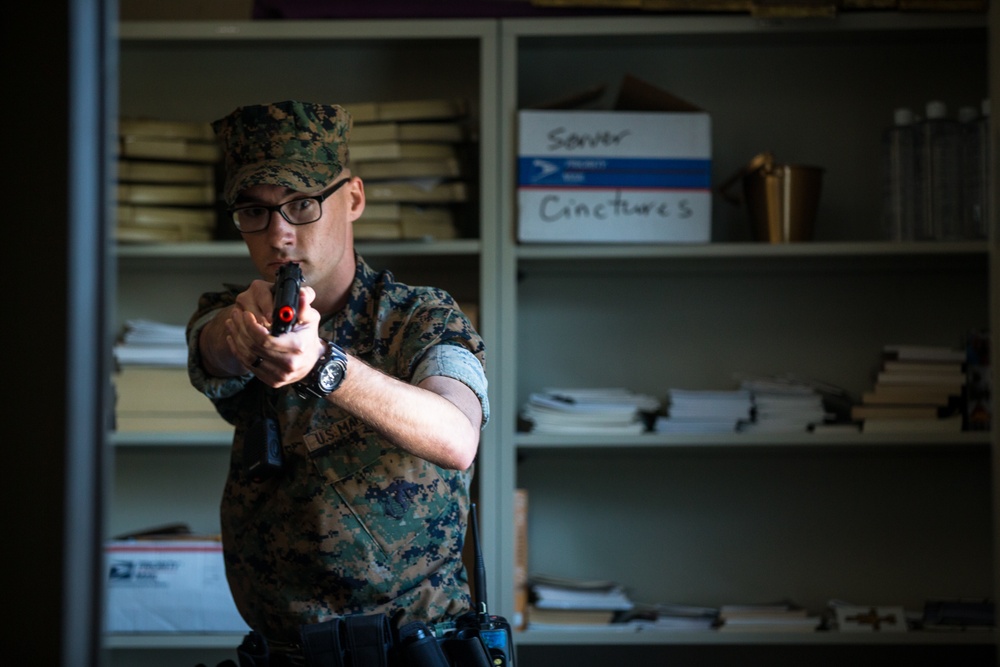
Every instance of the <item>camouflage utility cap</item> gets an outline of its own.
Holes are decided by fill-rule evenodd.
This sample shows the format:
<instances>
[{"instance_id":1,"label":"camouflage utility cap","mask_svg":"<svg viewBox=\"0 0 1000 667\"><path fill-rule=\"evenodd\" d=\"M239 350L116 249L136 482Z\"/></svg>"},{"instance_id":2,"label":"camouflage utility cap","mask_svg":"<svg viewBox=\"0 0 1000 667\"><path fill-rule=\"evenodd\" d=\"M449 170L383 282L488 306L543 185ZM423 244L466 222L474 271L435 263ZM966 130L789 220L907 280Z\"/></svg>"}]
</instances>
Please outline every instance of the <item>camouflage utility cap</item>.
<instances>
[{"instance_id":1,"label":"camouflage utility cap","mask_svg":"<svg viewBox=\"0 0 1000 667\"><path fill-rule=\"evenodd\" d=\"M280 185L305 194L315 194L324 190L349 164L348 144L351 121L349 113L340 106L289 101L270 104L240 107L227 116L213 123L213 128L221 143L225 162L224 197L227 205L232 205L241 191L258 184Z\"/></svg>"}]
</instances>

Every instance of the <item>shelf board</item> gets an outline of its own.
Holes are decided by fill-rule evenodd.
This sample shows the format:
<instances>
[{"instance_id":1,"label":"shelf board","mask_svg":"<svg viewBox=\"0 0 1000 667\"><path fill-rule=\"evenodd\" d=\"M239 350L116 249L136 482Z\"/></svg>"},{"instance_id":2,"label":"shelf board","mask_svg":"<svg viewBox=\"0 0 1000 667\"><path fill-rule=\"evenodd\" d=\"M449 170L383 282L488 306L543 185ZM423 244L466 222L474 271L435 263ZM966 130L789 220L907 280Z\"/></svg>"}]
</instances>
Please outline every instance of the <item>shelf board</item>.
<instances>
[{"instance_id":1,"label":"shelf board","mask_svg":"<svg viewBox=\"0 0 1000 667\"><path fill-rule=\"evenodd\" d=\"M668 259L758 259L807 258L909 257L926 258L930 257L981 256L985 259L989 249L987 241L941 242L937 243L870 241L855 242L809 242L776 244L758 243L655 244L560 243L524 245L516 246L517 257L522 260L607 259L634 259L645 258Z\"/></svg>"},{"instance_id":2,"label":"shelf board","mask_svg":"<svg viewBox=\"0 0 1000 667\"><path fill-rule=\"evenodd\" d=\"M495 21L490 19L455 19L449 20L417 19L375 20L312 19L275 21L231 20L122 21L118 25L118 39L123 42L136 41L168 41L172 40L201 41L223 40L228 41L253 40L269 42L313 40L409 39L422 40L452 38L465 39L483 36L492 36L495 30Z\"/></svg>"},{"instance_id":3,"label":"shelf board","mask_svg":"<svg viewBox=\"0 0 1000 667\"><path fill-rule=\"evenodd\" d=\"M671 15L631 17L521 18L503 20L505 30L516 37L545 38L558 37L564 39L591 41L595 36L631 38L646 35L697 36L759 34L851 34L873 32L942 31L986 28L987 22L986 13L960 12L855 12L841 14L833 18L791 19L770 18L762 19L745 15L722 15L718 14L685 16Z\"/></svg>"},{"instance_id":4,"label":"shelf board","mask_svg":"<svg viewBox=\"0 0 1000 667\"><path fill-rule=\"evenodd\" d=\"M227 447L231 445L233 436L233 431L208 431L206 432L111 432L110 437L111 444L116 447L218 447L222 446Z\"/></svg>"},{"instance_id":5,"label":"shelf board","mask_svg":"<svg viewBox=\"0 0 1000 667\"><path fill-rule=\"evenodd\" d=\"M629 631L589 627L579 630L531 630L514 633L514 644L539 646L556 645L597 645L680 644L715 645L727 644L748 645L783 644L820 645L824 644L851 645L887 644L892 645L955 645L989 644L996 641L995 633L989 631L963 632L852 633L832 632L796 632L790 633L641 630Z\"/></svg>"},{"instance_id":6,"label":"shelf board","mask_svg":"<svg viewBox=\"0 0 1000 667\"><path fill-rule=\"evenodd\" d=\"M817 632L811 633L739 633L635 630L626 631L589 627L585 630L551 631L521 631L514 634L514 646L581 645L694 644L705 645L735 644L740 645L787 644L820 645L824 644L853 645L885 644L894 645L963 645L988 644L996 641L993 632L953 632L860 633ZM104 647L111 649L147 649L152 650L202 648L234 649L242 640L242 635L225 633L211 634L165 633L161 634L113 634L104 636Z\"/></svg>"},{"instance_id":7,"label":"shelf board","mask_svg":"<svg viewBox=\"0 0 1000 667\"><path fill-rule=\"evenodd\" d=\"M245 244L241 241L214 241L206 242L118 245L115 248L115 253L119 259L225 259L230 258L249 259L249 254ZM421 256L476 255L480 250L480 241L476 239L460 239L446 241L428 242L424 241L392 242L356 242L356 248L363 256Z\"/></svg>"},{"instance_id":8,"label":"shelf board","mask_svg":"<svg viewBox=\"0 0 1000 667\"><path fill-rule=\"evenodd\" d=\"M771 448L936 447L950 448L961 447L988 448L991 435L987 432L964 432L960 434L888 434L868 435L861 433L832 433L828 434L788 433L674 434L650 433L612 437L604 435L559 435L519 433L515 439L518 450L658 448L662 449L707 448L747 448L760 449Z\"/></svg>"},{"instance_id":9,"label":"shelf board","mask_svg":"<svg viewBox=\"0 0 1000 667\"><path fill-rule=\"evenodd\" d=\"M139 633L135 634L105 634L103 638L103 647L111 649L181 649L204 648L230 649L235 651L243 639L244 634L230 633Z\"/></svg>"},{"instance_id":10,"label":"shelf board","mask_svg":"<svg viewBox=\"0 0 1000 667\"><path fill-rule=\"evenodd\" d=\"M560 244L518 245L515 249L519 269L534 274L592 271L597 261L604 272L618 268L629 273L638 270L661 272L695 271L700 272L765 272L790 271L810 273L844 272L916 270L923 271L930 267L938 270L987 271L990 246L984 241L938 243L896 242L817 242L780 244L752 243L664 244Z\"/></svg>"}]
</instances>

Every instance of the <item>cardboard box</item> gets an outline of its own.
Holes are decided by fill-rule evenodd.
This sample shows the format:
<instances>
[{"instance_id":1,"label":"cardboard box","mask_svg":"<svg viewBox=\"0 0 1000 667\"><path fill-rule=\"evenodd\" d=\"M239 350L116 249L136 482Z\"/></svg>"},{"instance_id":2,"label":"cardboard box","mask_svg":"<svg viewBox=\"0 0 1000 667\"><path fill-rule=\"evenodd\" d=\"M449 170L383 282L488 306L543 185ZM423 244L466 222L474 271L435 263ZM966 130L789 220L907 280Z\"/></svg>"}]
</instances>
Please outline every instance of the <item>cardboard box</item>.
<instances>
[{"instance_id":1,"label":"cardboard box","mask_svg":"<svg viewBox=\"0 0 1000 667\"><path fill-rule=\"evenodd\" d=\"M249 629L237 610L226 580L221 544L217 541L182 540L158 541L110 541L105 546L107 580L106 633L145 633L194 632L247 633Z\"/></svg>"},{"instance_id":2,"label":"cardboard box","mask_svg":"<svg viewBox=\"0 0 1000 667\"><path fill-rule=\"evenodd\" d=\"M675 243L699 243L711 240L711 120L709 114L678 98L636 80L627 78L614 111L549 109L519 111L518 166L518 240L522 242Z\"/></svg>"}]
</instances>

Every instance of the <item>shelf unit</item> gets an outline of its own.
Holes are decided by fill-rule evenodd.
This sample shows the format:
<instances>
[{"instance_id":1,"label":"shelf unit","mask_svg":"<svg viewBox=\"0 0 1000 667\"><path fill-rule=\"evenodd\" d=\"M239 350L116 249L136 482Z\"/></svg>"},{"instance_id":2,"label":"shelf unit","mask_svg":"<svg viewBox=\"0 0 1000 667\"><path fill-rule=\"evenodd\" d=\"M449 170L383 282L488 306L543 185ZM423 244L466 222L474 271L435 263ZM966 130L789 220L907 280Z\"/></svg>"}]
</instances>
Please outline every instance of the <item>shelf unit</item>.
<instances>
[{"instance_id":1,"label":"shelf unit","mask_svg":"<svg viewBox=\"0 0 1000 667\"><path fill-rule=\"evenodd\" d=\"M734 373L795 373L831 382L858 393L869 383L882 343L905 341L952 344L971 326L1000 327L1000 298L988 289L1000 276L996 215L990 241L903 245L879 241L878 134L895 107L940 96L952 105L977 103L1000 68L983 15L868 12L824 20L765 22L733 15L477 20L194 22L131 22L120 25L121 113L196 120L215 119L244 103L291 98L354 101L461 94L472 100L481 142L475 238L432 244L361 244L358 249L373 265L390 267L405 281L423 280L479 302L493 415L483 441L477 478L491 608L510 619L514 611L513 492L529 489L529 565L533 571L621 580L639 601L714 604L789 597L814 609L836 596L864 604L918 604L927 596L983 597L996 591L994 547L998 435L964 434L959 438L764 435L688 438L650 434L616 439L551 437L516 432L517 412L529 393L543 386L622 386L663 396L670 387L718 388L730 385ZM815 242L786 245L753 244L743 211L714 197L712 243L703 245L521 245L516 242L516 111L603 82L612 90L624 74L632 74L706 108L713 122L713 183L721 182L761 150L772 149L780 161L819 164L826 168ZM850 659L872 646L905 660L962 651L976 662L997 642L993 635L757 635L714 633L517 633L520 664L599 664L626 659L640 667L671 658L725 665ZM198 488L180 518L203 530L213 528L228 446L226 434L147 434L115 435L115 487L110 503L109 534L158 522L170 495ZM185 322L201 290L254 277L241 242L119 248L118 322L137 316ZM237 637L139 635L106 638L112 665L173 665L231 659Z\"/></svg>"},{"instance_id":2,"label":"shelf unit","mask_svg":"<svg viewBox=\"0 0 1000 667\"><path fill-rule=\"evenodd\" d=\"M919 609L926 597L989 597L996 590L990 469L996 436L969 433L953 438L739 434L697 437L650 435L615 438L534 435L515 432L517 412L531 393L548 386L620 386L664 397L669 388L729 389L736 375L791 374L830 382L859 395L871 383L882 345L896 340L957 345L968 328L998 323L997 301L988 288L997 274L996 219L991 242L904 244L880 241L879 135L895 107L939 97L954 105L975 104L987 94L987 30L983 15L842 14L834 20L762 21L732 15L558 20L503 20L501 31L501 312L505 314L497 353L509 363L497 398L504 488L528 490L528 571L621 582L638 602L710 605L792 599L818 614L832 598ZM608 88L598 107L609 108L626 73L647 81L711 113L714 185L722 182L764 149L788 163L820 165L825 171L814 242L784 245L753 244L745 212L714 196L712 244L694 246L557 244L522 245L516 241L516 111L603 84ZM951 637L912 633L900 637L810 634L570 632L529 631L517 635L521 664L649 664L842 664L876 644L912 665L957 651L972 663L994 664L995 635ZM501 609L513 609L514 548L505 548L501 560ZM514 514L512 494L500 499L503 516ZM506 522L500 542L513 544L513 522Z\"/></svg>"}]
</instances>

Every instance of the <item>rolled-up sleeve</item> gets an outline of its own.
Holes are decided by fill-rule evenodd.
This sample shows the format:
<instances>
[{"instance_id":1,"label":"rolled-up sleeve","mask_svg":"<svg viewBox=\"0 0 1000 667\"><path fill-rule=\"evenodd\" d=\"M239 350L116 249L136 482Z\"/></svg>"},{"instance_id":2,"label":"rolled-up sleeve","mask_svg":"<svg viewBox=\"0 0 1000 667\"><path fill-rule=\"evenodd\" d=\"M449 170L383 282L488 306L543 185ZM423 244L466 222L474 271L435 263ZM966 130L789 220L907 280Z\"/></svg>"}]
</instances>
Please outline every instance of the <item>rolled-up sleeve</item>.
<instances>
[{"instance_id":1,"label":"rolled-up sleeve","mask_svg":"<svg viewBox=\"0 0 1000 667\"><path fill-rule=\"evenodd\" d=\"M445 376L460 381L471 389L479 399L482 407L482 421L481 428L485 428L489 419L488 385L482 363L471 351L459 345L441 344L429 348L415 368L411 381L415 386L428 377L435 376Z\"/></svg>"}]
</instances>

